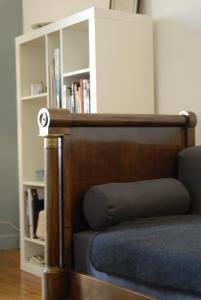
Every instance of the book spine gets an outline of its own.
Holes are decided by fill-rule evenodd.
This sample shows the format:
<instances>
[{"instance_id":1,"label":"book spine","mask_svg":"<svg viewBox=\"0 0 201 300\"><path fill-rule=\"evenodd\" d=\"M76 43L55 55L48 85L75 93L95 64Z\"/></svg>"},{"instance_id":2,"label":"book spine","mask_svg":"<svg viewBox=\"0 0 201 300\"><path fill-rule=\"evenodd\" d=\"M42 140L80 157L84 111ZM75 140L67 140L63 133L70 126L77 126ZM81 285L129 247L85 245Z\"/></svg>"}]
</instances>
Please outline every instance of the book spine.
<instances>
[{"instance_id":1,"label":"book spine","mask_svg":"<svg viewBox=\"0 0 201 300\"><path fill-rule=\"evenodd\" d=\"M72 111L72 107L71 103L72 99L72 88L70 87L68 87L66 92L67 92L66 98L67 104L67 108L71 113Z\"/></svg>"},{"instance_id":2,"label":"book spine","mask_svg":"<svg viewBox=\"0 0 201 300\"><path fill-rule=\"evenodd\" d=\"M84 107L84 113L90 113L91 109L90 108L90 83L89 79L84 79L83 82L83 91Z\"/></svg>"},{"instance_id":3,"label":"book spine","mask_svg":"<svg viewBox=\"0 0 201 300\"><path fill-rule=\"evenodd\" d=\"M74 82L72 82L71 89L71 112L74 113L75 113L75 89Z\"/></svg>"},{"instance_id":4,"label":"book spine","mask_svg":"<svg viewBox=\"0 0 201 300\"><path fill-rule=\"evenodd\" d=\"M33 231L35 237L36 228L37 226L38 216L38 202L39 200L37 190L36 188L32 188L31 190L32 204L32 210L33 214L32 212L33 222Z\"/></svg>"},{"instance_id":5,"label":"book spine","mask_svg":"<svg viewBox=\"0 0 201 300\"><path fill-rule=\"evenodd\" d=\"M55 61L54 57L51 61L50 59L49 66L49 84L50 98L49 102L50 108L56 108L56 104L55 101L56 97L55 82Z\"/></svg>"},{"instance_id":6,"label":"book spine","mask_svg":"<svg viewBox=\"0 0 201 300\"><path fill-rule=\"evenodd\" d=\"M63 91L62 100L62 109L67 109L67 87L65 83L63 86L62 93Z\"/></svg>"},{"instance_id":7,"label":"book spine","mask_svg":"<svg viewBox=\"0 0 201 300\"><path fill-rule=\"evenodd\" d=\"M57 108L61 108L62 107L61 102L61 71L60 53L60 49L58 48L57 47L54 51L55 67L55 82L56 98L56 106Z\"/></svg>"},{"instance_id":8,"label":"book spine","mask_svg":"<svg viewBox=\"0 0 201 300\"><path fill-rule=\"evenodd\" d=\"M84 113L84 106L83 91L83 79L80 79L80 101L81 113Z\"/></svg>"},{"instance_id":9,"label":"book spine","mask_svg":"<svg viewBox=\"0 0 201 300\"><path fill-rule=\"evenodd\" d=\"M82 111L81 102L81 91L80 84L79 84L77 92L78 101L79 109L79 113L83 112Z\"/></svg>"},{"instance_id":10,"label":"book spine","mask_svg":"<svg viewBox=\"0 0 201 300\"><path fill-rule=\"evenodd\" d=\"M34 237L34 225L33 218L34 220L33 211L33 201L31 191L31 189L27 189L28 200L29 214L29 222L30 238L33 239Z\"/></svg>"},{"instance_id":11,"label":"book spine","mask_svg":"<svg viewBox=\"0 0 201 300\"><path fill-rule=\"evenodd\" d=\"M28 192L26 189L25 193L24 204L24 216L25 220L24 229L24 233L26 237L30 237L30 212L29 205Z\"/></svg>"},{"instance_id":12,"label":"book spine","mask_svg":"<svg viewBox=\"0 0 201 300\"><path fill-rule=\"evenodd\" d=\"M75 94L75 111L76 113L80 113L80 99L79 86L80 88L79 82L75 82L74 84Z\"/></svg>"}]
</instances>

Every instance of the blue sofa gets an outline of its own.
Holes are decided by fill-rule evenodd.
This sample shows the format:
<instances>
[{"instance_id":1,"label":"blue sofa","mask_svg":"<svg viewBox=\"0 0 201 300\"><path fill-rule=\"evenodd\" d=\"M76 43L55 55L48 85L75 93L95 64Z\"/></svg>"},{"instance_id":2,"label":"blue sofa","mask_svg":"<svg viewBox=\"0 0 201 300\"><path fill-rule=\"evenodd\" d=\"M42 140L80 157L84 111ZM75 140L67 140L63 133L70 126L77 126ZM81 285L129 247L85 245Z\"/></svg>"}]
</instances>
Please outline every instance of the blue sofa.
<instances>
[{"instance_id":1,"label":"blue sofa","mask_svg":"<svg viewBox=\"0 0 201 300\"><path fill-rule=\"evenodd\" d=\"M83 209L91 230L79 232L74 235L74 252L75 270L81 273L92 275L96 277L145 294L166 300L201 299L201 146L185 148L178 153L177 168L177 178L167 178L148 180L126 183L111 183L90 187L86 192L83 204Z\"/></svg>"}]
</instances>

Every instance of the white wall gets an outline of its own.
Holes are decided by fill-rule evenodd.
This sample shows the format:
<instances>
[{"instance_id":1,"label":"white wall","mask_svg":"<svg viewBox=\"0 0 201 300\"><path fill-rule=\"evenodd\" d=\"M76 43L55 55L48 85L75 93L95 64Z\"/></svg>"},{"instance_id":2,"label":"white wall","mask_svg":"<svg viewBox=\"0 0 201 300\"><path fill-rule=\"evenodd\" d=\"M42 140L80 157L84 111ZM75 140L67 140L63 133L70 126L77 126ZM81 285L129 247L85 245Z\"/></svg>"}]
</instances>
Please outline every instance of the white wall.
<instances>
[{"instance_id":1,"label":"white wall","mask_svg":"<svg viewBox=\"0 0 201 300\"><path fill-rule=\"evenodd\" d=\"M196 137L197 143L201 144L201 63L201 0L141 0L141 12L149 14L153 16L155 21L155 71L156 111L159 113L177 113L183 110L191 110L197 113L199 120L196 132ZM109 6L109 0L23 0L24 32L30 31L30 25L38 22L53 21L78 11L94 5L105 7Z\"/></svg>"},{"instance_id":2,"label":"white wall","mask_svg":"<svg viewBox=\"0 0 201 300\"><path fill-rule=\"evenodd\" d=\"M0 111L0 186L1 195L0 202L0 249L19 248L19 232L4 222L8 221L18 226L18 183L17 160L17 131L16 127L17 123L16 116L16 99L15 56L15 46L14 39L22 33L22 4L21 0L0 0L0 34L1 38L0 61L0 92L0 102L1 106Z\"/></svg>"},{"instance_id":3,"label":"white wall","mask_svg":"<svg viewBox=\"0 0 201 300\"><path fill-rule=\"evenodd\" d=\"M76 12L94 6L104 7L109 8L109 0L23 0L23 29L24 33L25 33L31 30L31 25L36 23L54 21L63 18Z\"/></svg>"},{"instance_id":4,"label":"white wall","mask_svg":"<svg viewBox=\"0 0 201 300\"><path fill-rule=\"evenodd\" d=\"M194 111L197 115L199 122L196 131L196 140L197 144L201 144L201 0L144 0L141 6L141 11L154 16L155 30L155 61L156 109L158 113L177 113L183 110L187 110Z\"/></svg>"}]
</instances>

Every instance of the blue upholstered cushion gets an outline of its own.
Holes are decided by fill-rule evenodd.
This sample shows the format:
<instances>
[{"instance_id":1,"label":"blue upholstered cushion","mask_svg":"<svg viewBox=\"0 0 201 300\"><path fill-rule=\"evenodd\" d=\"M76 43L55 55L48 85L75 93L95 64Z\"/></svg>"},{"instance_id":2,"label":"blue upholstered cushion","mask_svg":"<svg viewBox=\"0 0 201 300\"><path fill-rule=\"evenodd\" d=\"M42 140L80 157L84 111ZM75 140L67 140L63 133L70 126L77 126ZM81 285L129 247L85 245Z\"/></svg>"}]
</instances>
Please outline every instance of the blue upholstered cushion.
<instances>
[{"instance_id":1,"label":"blue upholstered cushion","mask_svg":"<svg viewBox=\"0 0 201 300\"><path fill-rule=\"evenodd\" d=\"M157 179L126 183L110 183L92 187L86 192L83 206L86 219L93 230L101 230L123 221L126 221L141 217L157 216L177 214L180 214L188 212L190 203L190 197L188 192L181 182L172 178L165 178L161 179Z\"/></svg>"},{"instance_id":2,"label":"blue upholstered cushion","mask_svg":"<svg viewBox=\"0 0 201 300\"><path fill-rule=\"evenodd\" d=\"M97 270L121 277L128 278L147 284L152 284L156 286L167 287L196 294L201 295L201 215L177 215L177 216L137 219L131 223L125 224L117 225L97 234L94 239L91 248L90 256L92 264Z\"/></svg>"}]
</instances>

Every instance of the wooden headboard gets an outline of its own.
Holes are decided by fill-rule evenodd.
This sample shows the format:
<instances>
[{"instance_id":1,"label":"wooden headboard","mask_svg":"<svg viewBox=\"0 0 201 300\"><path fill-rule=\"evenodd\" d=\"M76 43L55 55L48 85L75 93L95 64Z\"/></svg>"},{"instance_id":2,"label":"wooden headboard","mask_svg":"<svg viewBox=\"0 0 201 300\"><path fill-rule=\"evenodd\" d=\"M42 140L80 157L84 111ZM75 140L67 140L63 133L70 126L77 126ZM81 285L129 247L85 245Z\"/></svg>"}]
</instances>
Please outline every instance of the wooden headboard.
<instances>
[{"instance_id":1,"label":"wooden headboard","mask_svg":"<svg viewBox=\"0 0 201 300\"><path fill-rule=\"evenodd\" d=\"M194 128L196 124L196 117L194 113L187 113L183 115L145 115L71 114L66 110L53 110L41 109L38 118L40 133L45 139L46 181L47 240L46 247L47 266L45 276L49 279L51 268L57 266L61 269L71 268L71 238L74 231L85 230L87 226L82 211L82 199L87 188L93 185L111 182L123 182L166 177L176 177L177 153L183 148L194 145L195 141ZM48 294L48 284L46 279L46 294Z\"/></svg>"}]
</instances>

